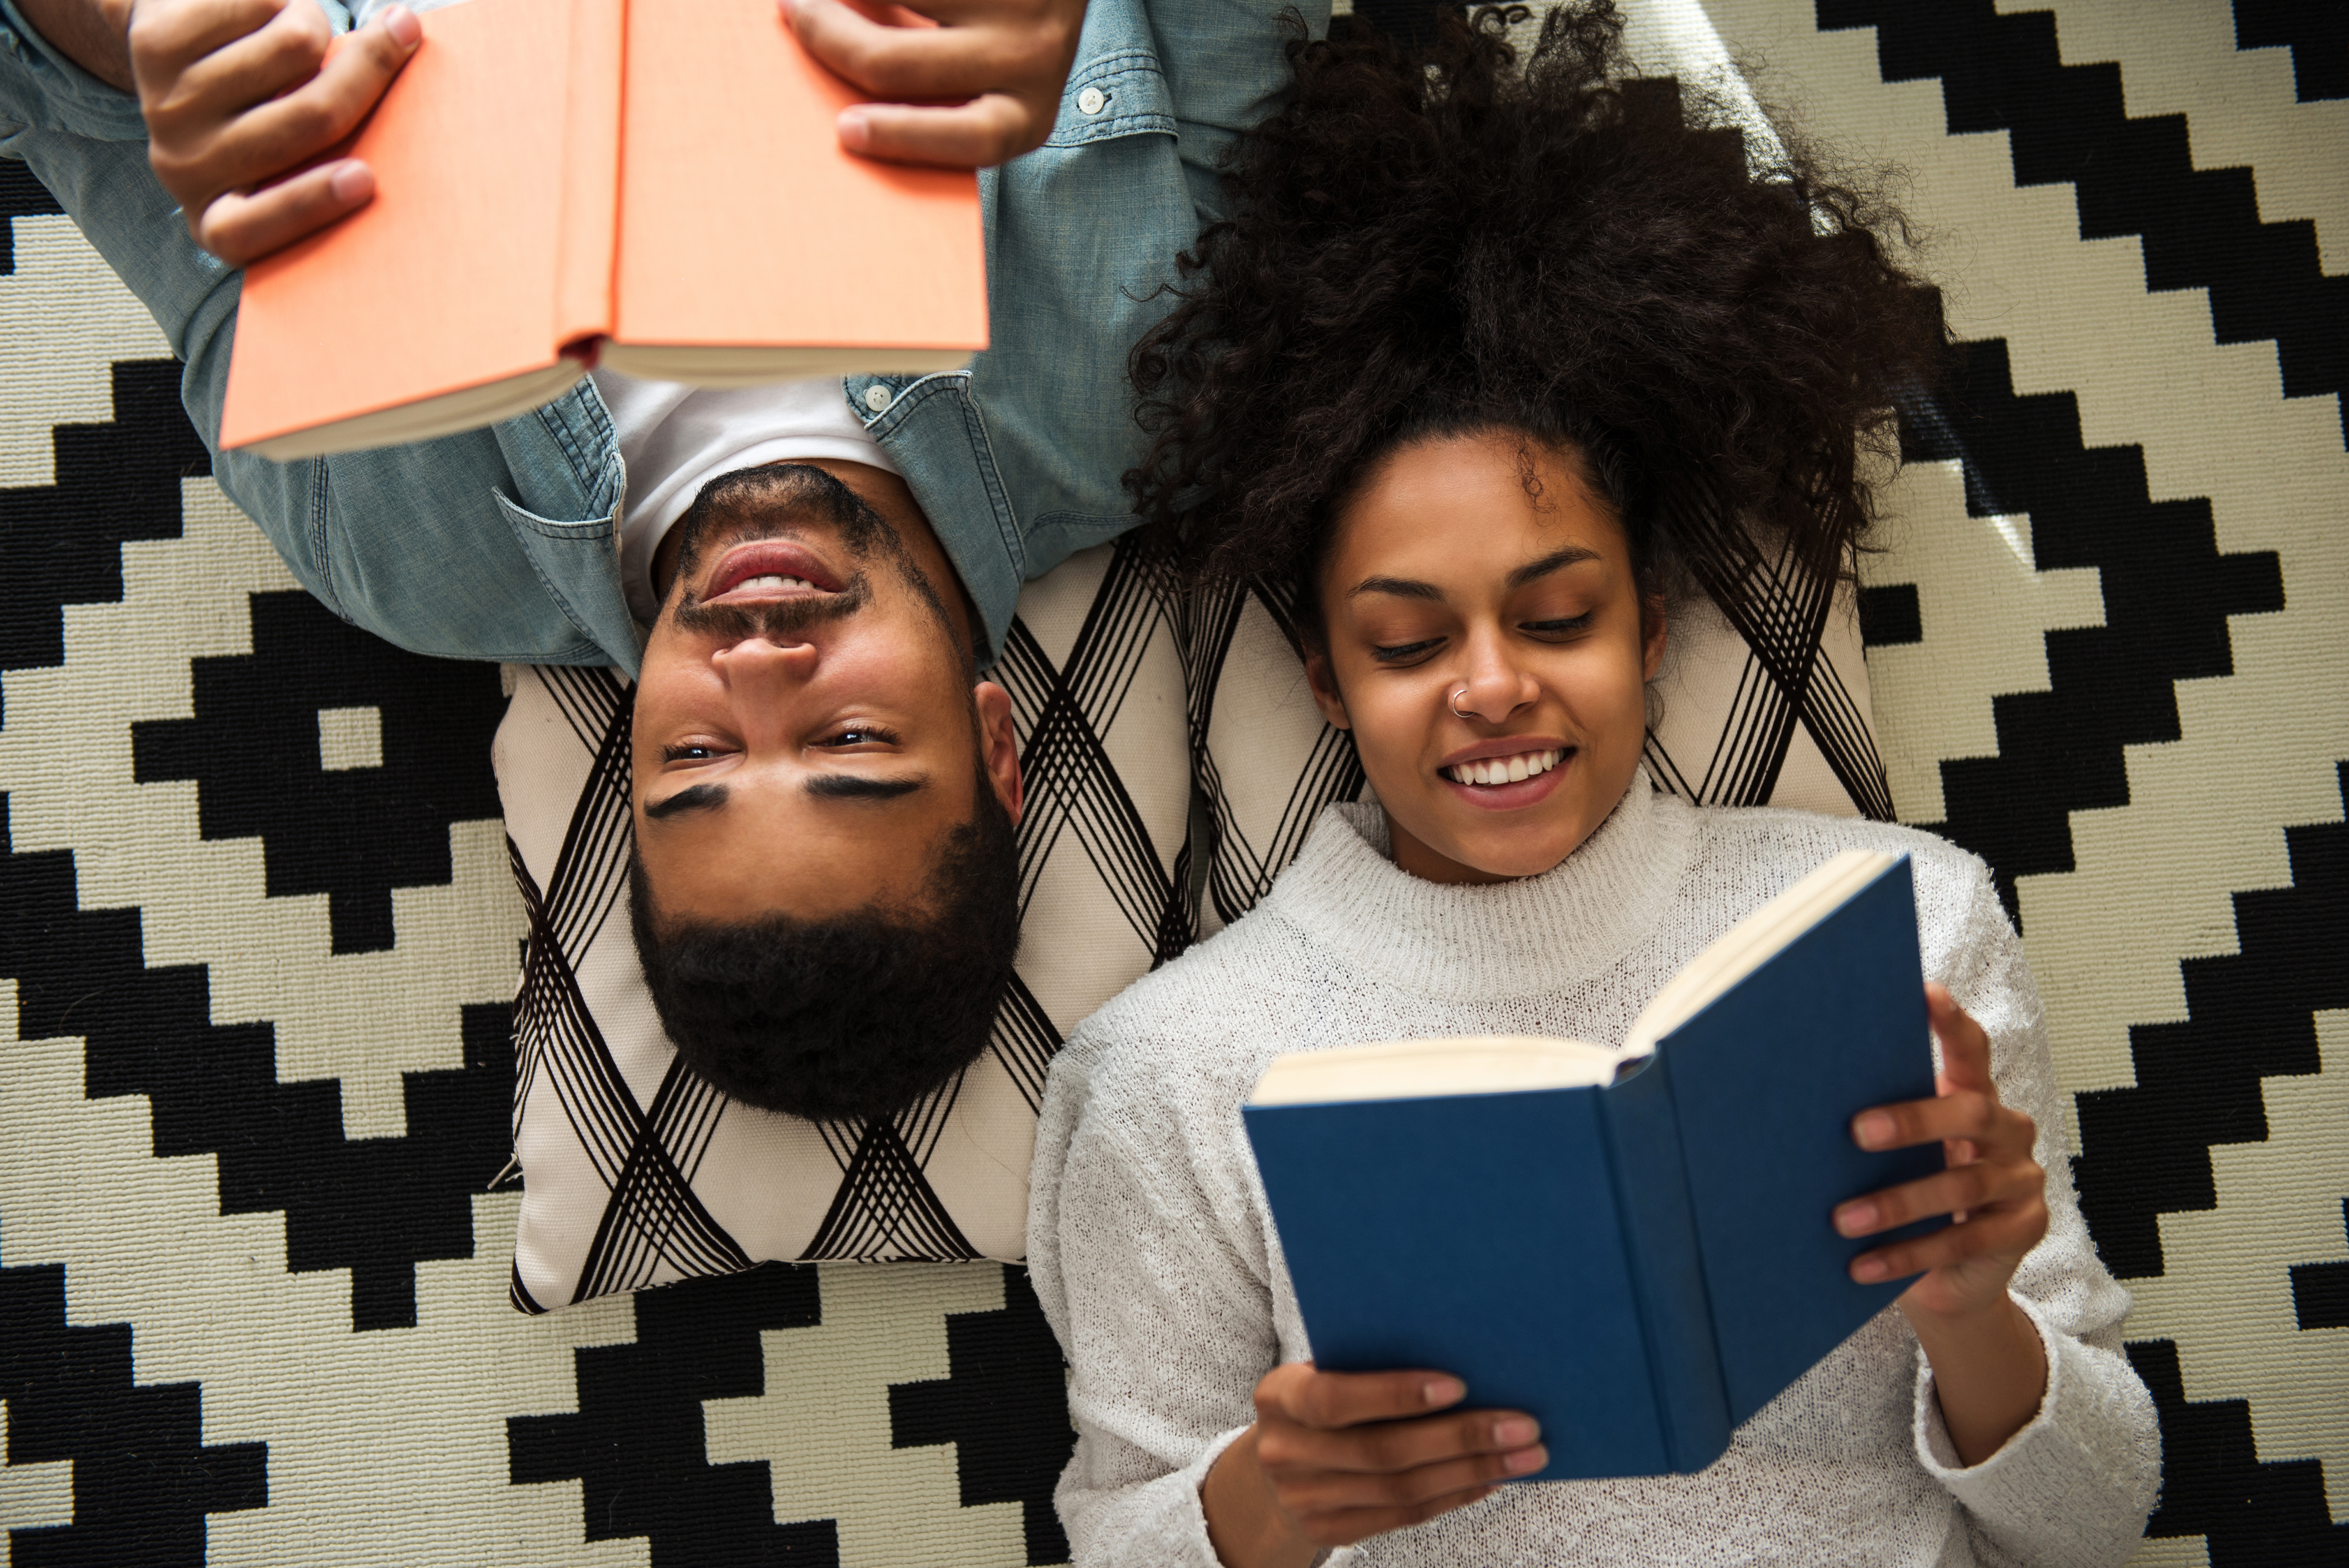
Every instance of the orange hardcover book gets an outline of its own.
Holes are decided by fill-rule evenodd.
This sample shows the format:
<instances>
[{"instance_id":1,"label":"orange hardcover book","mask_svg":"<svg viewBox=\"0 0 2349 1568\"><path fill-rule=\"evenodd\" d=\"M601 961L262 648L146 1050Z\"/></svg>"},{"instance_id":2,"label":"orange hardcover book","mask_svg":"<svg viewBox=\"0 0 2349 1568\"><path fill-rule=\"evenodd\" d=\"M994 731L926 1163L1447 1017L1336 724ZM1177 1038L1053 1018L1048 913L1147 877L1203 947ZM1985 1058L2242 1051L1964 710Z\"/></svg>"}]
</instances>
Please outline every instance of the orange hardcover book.
<instances>
[{"instance_id":1,"label":"orange hardcover book","mask_svg":"<svg viewBox=\"0 0 2349 1568\"><path fill-rule=\"evenodd\" d=\"M221 444L282 460L428 438L481 426L541 406L600 361L634 376L723 387L812 375L927 372L957 366L987 344L983 237L974 175L860 160L838 147L833 119L857 95L804 53L772 0L476 0L421 15L426 38L350 148L377 171L376 200L340 223L246 269L223 413Z\"/></svg>"}]
</instances>

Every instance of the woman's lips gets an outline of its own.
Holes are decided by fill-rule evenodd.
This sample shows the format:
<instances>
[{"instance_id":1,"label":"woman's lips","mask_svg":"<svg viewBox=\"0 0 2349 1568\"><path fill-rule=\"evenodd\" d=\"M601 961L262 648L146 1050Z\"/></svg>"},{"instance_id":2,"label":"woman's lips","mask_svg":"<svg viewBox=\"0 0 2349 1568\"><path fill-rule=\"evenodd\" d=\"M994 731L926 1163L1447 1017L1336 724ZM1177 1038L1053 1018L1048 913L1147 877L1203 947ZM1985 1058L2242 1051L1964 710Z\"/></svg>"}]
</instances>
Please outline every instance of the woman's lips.
<instances>
[{"instance_id":1,"label":"woman's lips","mask_svg":"<svg viewBox=\"0 0 2349 1568\"><path fill-rule=\"evenodd\" d=\"M841 583L812 551L791 539L771 539L746 542L725 552L713 570L700 601L704 603L761 602L841 591Z\"/></svg>"},{"instance_id":2,"label":"woman's lips","mask_svg":"<svg viewBox=\"0 0 2349 1568\"><path fill-rule=\"evenodd\" d=\"M1466 784L1450 776L1451 762L1436 774L1439 780L1455 798L1480 809L1493 810L1515 810L1535 805L1553 792L1579 755L1574 748L1529 748L1519 745L1500 755L1508 756L1551 748L1561 753L1554 764L1522 779L1493 784Z\"/></svg>"}]
</instances>

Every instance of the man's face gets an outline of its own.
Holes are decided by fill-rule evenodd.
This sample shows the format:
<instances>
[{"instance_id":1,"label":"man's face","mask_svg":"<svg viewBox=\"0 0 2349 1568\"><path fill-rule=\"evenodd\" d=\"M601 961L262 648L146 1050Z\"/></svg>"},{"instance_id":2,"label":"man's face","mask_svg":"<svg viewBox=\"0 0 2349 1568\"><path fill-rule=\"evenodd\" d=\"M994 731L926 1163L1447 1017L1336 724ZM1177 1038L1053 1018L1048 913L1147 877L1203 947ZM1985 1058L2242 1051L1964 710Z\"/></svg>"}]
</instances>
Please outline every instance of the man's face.
<instances>
[{"instance_id":1,"label":"man's face","mask_svg":"<svg viewBox=\"0 0 2349 1568\"><path fill-rule=\"evenodd\" d=\"M957 579L901 480L863 464L813 459L727 477L727 500L682 521L672 536L676 569L643 659L633 718L633 803L639 851L662 920L735 923L779 912L814 921L870 906L916 908L943 835L972 817L976 748L986 778L1016 821L1020 782L1007 694L968 673L969 631Z\"/></svg>"}]
</instances>

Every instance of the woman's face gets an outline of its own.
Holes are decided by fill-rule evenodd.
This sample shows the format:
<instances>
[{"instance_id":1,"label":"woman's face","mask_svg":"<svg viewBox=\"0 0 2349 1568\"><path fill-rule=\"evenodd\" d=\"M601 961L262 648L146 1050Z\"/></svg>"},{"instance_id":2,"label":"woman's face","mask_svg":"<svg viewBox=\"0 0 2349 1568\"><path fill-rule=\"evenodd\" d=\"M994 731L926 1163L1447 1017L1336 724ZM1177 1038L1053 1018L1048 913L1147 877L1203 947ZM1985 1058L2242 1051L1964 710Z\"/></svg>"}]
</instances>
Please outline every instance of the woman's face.
<instances>
[{"instance_id":1,"label":"woman's face","mask_svg":"<svg viewBox=\"0 0 2349 1568\"><path fill-rule=\"evenodd\" d=\"M1389 818L1395 863L1432 882L1488 882L1536 874L1557 865L1604 820L1630 782L1646 733L1644 688L1664 650L1661 613L1642 626L1641 603L1623 529L1565 456L1510 432L1424 441L1388 455L1341 514L1319 587L1329 645L1306 661L1315 699L1331 723L1351 730L1370 782Z\"/></svg>"}]
</instances>

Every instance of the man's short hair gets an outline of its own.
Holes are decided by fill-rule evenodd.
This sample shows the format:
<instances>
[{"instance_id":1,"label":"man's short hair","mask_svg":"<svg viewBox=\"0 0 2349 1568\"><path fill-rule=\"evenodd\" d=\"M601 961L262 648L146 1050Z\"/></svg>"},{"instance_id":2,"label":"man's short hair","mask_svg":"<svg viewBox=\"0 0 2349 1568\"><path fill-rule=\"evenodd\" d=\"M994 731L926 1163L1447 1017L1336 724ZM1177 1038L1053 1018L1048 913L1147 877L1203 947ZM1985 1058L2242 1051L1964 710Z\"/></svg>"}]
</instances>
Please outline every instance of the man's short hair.
<instances>
[{"instance_id":1,"label":"man's short hair","mask_svg":"<svg viewBox=\"0 0 2349 1568\"><path fill-rule=\"evenodd\" d=\"M640 856L631 858L631 919L636 944L662 1026L688 1066L717 1088L747 1103L813 1119L886 1118L946 1083L986 1048L1018 948L1019 856L1014 824L980 769L972 819L947 833L918 913L870 907L823 920L804 920L779 912L742 923L679 923L662 929Z\"/></svg>"}]
</instances>

